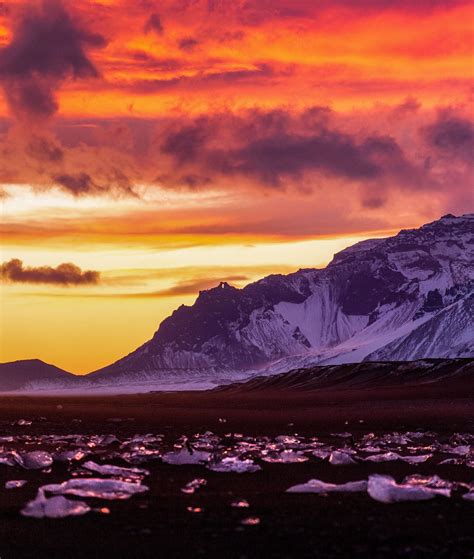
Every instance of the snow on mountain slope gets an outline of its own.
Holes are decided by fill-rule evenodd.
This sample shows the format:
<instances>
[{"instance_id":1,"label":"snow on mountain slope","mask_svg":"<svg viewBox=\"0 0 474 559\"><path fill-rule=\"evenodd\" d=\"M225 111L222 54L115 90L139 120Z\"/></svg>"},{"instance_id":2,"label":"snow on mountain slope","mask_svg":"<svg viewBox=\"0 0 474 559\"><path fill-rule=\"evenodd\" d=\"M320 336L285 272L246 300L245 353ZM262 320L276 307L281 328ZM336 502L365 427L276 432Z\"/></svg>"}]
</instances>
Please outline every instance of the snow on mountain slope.
<instances>
[{"instance_id":1,"label":"snow on mountain slope","mask_svg":"<svg viewBox=\"0 0 474 559\"><path fill-rule=\"evenodd\" d=\"M367 356L366 360L376 361L399 360L414 360L429 356L437 358L468 356L474 357L474 292L464 298L440 311L404 336L397 339Z\"/></svg>"},{"instance_id":2,"label":"snow on mountain slope","mask_svg":"<svg viewBox=\"0 0 474 559\"><path fill-rule=\"evenodd\" d=\"M394 237L364 241L338 253L325 269L305 269L286 276L273 274L240 290L224 283L215 288L200 293L194 305L180 307L162 323L153 338L134 352L106 368L89 375L88 379L95 382L160 379L164 381L201 378L220 379L265 372L270 373L318 363L338 363L357 362L365 359L404 360L434 356L473 356L472 295L474 288L474 214L458 217L449 215L418 229L404 230Z\"/></svg>"}]
</instances>

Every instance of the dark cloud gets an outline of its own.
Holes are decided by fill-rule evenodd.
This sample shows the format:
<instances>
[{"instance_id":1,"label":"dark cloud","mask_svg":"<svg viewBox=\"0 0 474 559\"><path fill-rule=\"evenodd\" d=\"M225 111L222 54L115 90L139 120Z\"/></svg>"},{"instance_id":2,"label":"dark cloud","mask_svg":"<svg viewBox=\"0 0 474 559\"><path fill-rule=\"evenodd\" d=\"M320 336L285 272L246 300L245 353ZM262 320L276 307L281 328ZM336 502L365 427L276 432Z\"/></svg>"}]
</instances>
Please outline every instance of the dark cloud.
<instances>
[{"instance_id":1,"label":"dark cloud","mask_svg":"<svg viewBox=\"0 0 474 559\"><path fill-rule=\"evenodd\" d=\"M256 140L241 148L227 153L217 151L211 156L215 164L224 174L238 173L254 176L268 186L281 186L283 176L297 178L304 172L308 170L321 170L333 175L354 179L371 179L380 175L381 170L369 157L369 150L357 144L350 136L333 131L324 130L315 135L305 136L288 134Z\"/></svg>"},{"instance_id":2,"label":"dark cloud","mask_svg":"<svg viewBox=\"0 0 474 559\"><path fill-rule=\"evenodd\" d=\"M87 55L87 49L105 47L106 40L100 35L89 32L78 25L68 13L59 0L44 0L39 7L27 7L16 25L11 42L0 51L0 76L7 100L12 111L18 117L48 117L54 114L58 108L55 94L62 81L69 77L75 79L97 77L98 71Z\"/></svg>"},{"instance_id":3,"label":"dark cloud","mask_svg":"<svg viewBox=\"0 0 474 559\"><path fill-rule=\"evenodd\" d=\"M190 51L194 49L199 43L200 42L196 39L191 37L185 37L178 42L178 45L180 49L186 51Z\"/></svg>"},{"instance_id":4,"label":"dark cloud","mask_svg":"<svg viewBox=\"0 0 474 559\"><path fill-rule=\"evenodd\" d=\"M474 125L470 120L445 111L442 111L434 123L425 127L423 131L427 140L431 146L438 150L446 152L455 153L472 158L474 151Z\"/></svg>"},{"instance_id":5,"label":"dark cloud","mask_svg":"<svg viewBox=\"0 0 474 559\"><path fill-rule=\"evenodd\" d=\"M189 174L191 175L185 175L179 178L178 183L180 185L182 185L192 190L195 189L210 185L212 183L212 179L209 177L197 175Z\"/></svg>"},{"instance_id":6,"label":"dark cloud","mask_svg":"<svg viewBox=\"0 0 474 559\"><path fill-rule=\"evenodd\" d=\"M50 284L66 286L73 285L90 285L99 283L100 279L100 273L96 271L83 271L77 266L71 263L67 263L61 264L55 268L50 266L32 267L25 267L22 261L18 259L13 259L1 265L1 277L3 281L11 282L41 284Z\"/></svg>"},{"instance_id":7,"label":"dark cloud","mask_svg":"<svg viewBox=\"0 0 474 559\"><path fill-rule=\"evenodd\" d=\"M26 153L35 159L39 161L54 163L57 163L63 160L64 154L64 150L52 140L44 137L33 135L26 145Z\"/></svg>"},{"instance_id":8,"label":"dark cloud","mask_svg":"<svg viewBox=\"0 0 474 559\"><path fill-rule=\"evenodd\" d=\"M94 193L96 187L91 176L84 172L73 175L69 174L57 175L53 178L56 183L75 196Z\"/></svg>"},{"instance_id":9,"label":"dark cloud","mask_svg":"<svg viewBox=\"0 0 474 559\"><path fill-rule=\"evenodd\" d=\"M149 17L145 24L144 28L144 32L147 33L154 32L161 36L164 32L164 30L161 19L158 13L152 13Z\"/></svg>"},{"instance_id":10,"label":"dark cloud","mask_svg":"<svg viewBox=\"0 0 474 559\"><path fill-rule=\"evenodd\" d=\"M0 16L8 16L10 12L10 9L6 2L1 1L3 2L0 2Z\"/></svg>"},{"instance_id":11,"label":"dark cloud","mask_svg":"<svg viewBox=\"0 0 474 559\"><path fill-rule=\"evenodd\" d=\"M161 148L163 153L171 155L176 159L178 163L184 163L190 161L195 160L207 139L209 132L209 119L204 116L192 124L183 127L169 133L165 139Z\"/></svg>"},{"instance_id":12,"label":"dark cloud","mask_svg":"<svg viewBox=\"0 0 474 559\"><path fill-rule=\"evenodd\" d=\"M323 106L297 111L287 109L226 111L196 117L175 115L160 119L129 117L112 121L108 119L58 120L49 136L27 135L25 166L18 165L17 138L10 134L0 147L0 179L6 184L32 184L44 189L54 185L75 196L136 196L142 185L181 189L294 189L304 192L341 189L358 197L362 206L376 210L403 192L432 192L438 197L454 184L467 185L472 166L473 129L470 121L454 110L439 112L435 119L411 102L402 109L408 116L395 118L393 108L382 109L370 122L366 114L352 115L338 113ZM429 123L420 129L420 122Z\"/></svg>"},{"instance_id":13,"label":"dark cloud","mask_svg":"<svg viewBox=\"0 0 474 559\"><path fill-rule=\"evenodd\" d=\"M168 133L163 140L162 152L171 156L180 168L185 164L196 165L203 171L197 175L248 176L269 187L282 187L286 180L298 181L304 173L313 171L339 178L359 181L379 179L389 175L409 175L413 170L396 140L392 137L371 135L361 138L328 126L326 110L316 108L298 117L282 111L264 113L255 111L242 118L226 115L203 118Z\"/></svg>"}]
</instances>

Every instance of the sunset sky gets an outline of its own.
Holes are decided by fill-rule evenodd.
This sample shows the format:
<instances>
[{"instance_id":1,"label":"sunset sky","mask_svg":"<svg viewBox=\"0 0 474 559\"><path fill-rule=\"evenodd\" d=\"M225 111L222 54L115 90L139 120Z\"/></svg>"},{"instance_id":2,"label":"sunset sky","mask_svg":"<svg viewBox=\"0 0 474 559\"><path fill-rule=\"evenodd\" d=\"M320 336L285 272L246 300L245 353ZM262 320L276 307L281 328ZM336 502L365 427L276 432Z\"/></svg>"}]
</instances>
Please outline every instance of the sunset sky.
<instances>
[{"instance_id":1,"label":"sunset sky","mask_svg":"<svg viewBox=\"0 0 474 559\"><path fill-rule=\"evenodd\" d=\"M51 0L40 1L0 0L0 187L2 251L1 298L1 361L39 358L76 373L90 372L123 356L151 337L163 318L181 304L192 304L198 292L225 280L239 287L268 274L327 265L334 253L364 238L384 236L437 219L444 214L473 212L473 3L461 0Z\"/></svg>"}]
</instances>

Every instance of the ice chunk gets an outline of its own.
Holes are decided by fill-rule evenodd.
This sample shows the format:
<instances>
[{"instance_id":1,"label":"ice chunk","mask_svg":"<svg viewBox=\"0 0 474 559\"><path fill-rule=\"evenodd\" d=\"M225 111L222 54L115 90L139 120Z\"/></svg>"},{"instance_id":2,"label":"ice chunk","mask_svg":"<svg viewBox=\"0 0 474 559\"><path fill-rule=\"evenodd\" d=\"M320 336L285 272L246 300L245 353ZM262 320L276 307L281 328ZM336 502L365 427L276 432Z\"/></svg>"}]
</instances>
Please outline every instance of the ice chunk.
<instances>
[{"instance_id":1,"label":"ice chunk","mask_svg":"<svg viewBox=\"0 0 474 559\"><path fill-rule=\"evenodd\" d=\"M40 489L36 498L26 504L26 506L20 511L23 516L38 518L62 518L70 516L80 516L87 513L92 509L84 502L80 501L70 500L62 496L56 496L49 498L46 497L41 489Z\"/></svg>"},{"instance_id":2,"label":"ice chunk","mask_svg":"<svg viewBox=\"0 0 474 559\"><path fill-rule=\"evenodd\" d=\"M312 451L313 456L324 460L325 459L329 457L331 453L329 450L318 449L314 449L316 450Z\"/></svg>"},{"instance_id":3,"label":"ice chunk","mask_svg":"<svg viewBox=\"0 0 474 559\"><path fill-rule=\"evenodd\" d=\"M296 452L292 450L285 450L279 453L273 452L261 457L263 461L271 463L298 463L305 462L309 460L309 458L305 456L300 452Z\"/></svg>"},{"instance_id":4,"label":"ice chunk","mask_svg":"<svg viewBox=\"0 0 474 559\"><path fill-rule=\"evenodd\" d=\"M288 435L281 435L274 438L276 439L274 440L285 445L290 445L297 444L299 443L299 439L294 436Z\"/></svg>"},{"instance_id":5,"label":"ice chunk","mask_svg":"<svg viewBox=\"0 0 474 559\"><path fill-rule=\"evenodd\" d=\"M60 484L54 484L46 485L41 488L45 493L51 493L55 495L73 495L81 497L99 498L109 500L120 500L130 498L132 495L148 491L148 487L144 485L124 481L98 478L79 478L69 480Z\"/></svg>"},{"instance_id":6,"label":"ice chunk","mask_svg":"<svg viewBox=\"0 0 474 559\"><path fill-rule=\"evenodd\" d=\"M11 489L20 488L24 486L27 482L26 480L10 480L12 481L7 481L5 484L5 488L7 489Z\"/></svg>"},{"instance_id":7,"label":"ice chunk","mask_svg":"<svg viewBox=\"0 0 474 559\"><path fill-rule=\"evenodd\" d=\"M429 459L434 455L430 454L426 454L424 455L399 456L399 459L410 464L417 464L426 462Z\"/></svg>"},{"instance_id":8,"label":"ice chunk","mask_svg":"<svg viewBox=\"0 0 474 559\"><path fill-rule=\"evenodd\" d=\"M211 464L206 467L211 470L217 472L247 473L252 473L261 470L261 467L253 462L252 460L248 459L241 460L239 457L226 457L219 462Z\"/></svg>"},{"instance_id":9,"label":"ice chunk","mask_svg":"<svg viewBox=\"0 0 474 559\"><path fill-rule=\"evenodd\" d=\"M260 518L258 517L247 517L241 521L241 524L245 526L255 526L260 524Z\"/></svg>"},{"instance_id":10,"label":"ice chunk","mask_svg":"<svg viewBox=\"0 0 474 559\"><path fill-rule=\"evenodd\" d=\"M83 459L87 454L87 453L81 450L69 450L71 451L66 451L55 453L53 456L54 460L60 462L66 462L79 461Z\"/></svg>"},{"instance_id":11,"label":"ice chunk","mask_svg":"<svg viewBox=\"0 0 474 559\"><path fill-rule=\"evenodd\" d=\"M440 464L437 465L463 465L464 463L463 459L459 458L448 458L450 459L446 459L438 463Z\"/></svg>"},{"instance_id":12,"label":"ice chunk","mask_svg":"<svg viewBox=\"0 0 474 559\"><path fill-rule=\"evenodd\" d=\"M474 489L471 489L471 490L463 495L462 498L466 500L473 501L474 501Z\"/></svg>"},{"instance_id":13,"label":"ice chunk","mask_svg":"<svg viewBox=\"0 0 474 559\"><path fill-rule=\"evenodd\" d=\"M7 452L0 452L0 465L13 466L17 464L21 464L21 456L15 451L11 451Z\"/></svg>"},{"instance_id":14,"label":"ice chunk","mask_svg":"<svg viewBox=\"0 0 474 559\"><path fill-rule=\"evenodd\" d=\"M365 461L377 462L378 463L380 462L395 461L400 459L400 456L396 453L390 451L385 453L379 454L375 454L364 458Z\"/></svg>"},{"instance_id":15,"label":"ice chunk","mask_svg":"<svg viewBox=\"0 0 474 559\"><path fill-rule=\"evenodd\" d=\"M462 445L456 446L444 445L440 448L440 452L462 456L466 456L467 455L472 451L472 447L469 445Z\"/></svg>"},{"instance_id":16,"label":"ice chunk","mask_svg":"<svg viewBox=\"0 0 474 559\"><path fill-rule=\"evenodd\" d=\"M192 513L197 514L201 513L205 510L200 507L196 507L188 506L187 509L187 511Z\"/></svg>"},{"instance_id":17,"label":"ice chunk","mask_svg":"<svg viewBox=\"0 0 474 559\"><path fill-rule=\"evenodd\" d=\"M351 458L351 457L348 453L340 451L334 451L330 453L329 462L333 465L349 465L357 463Z\"/></svg>"},{"instance_id":18,"label":"ice chunk","mask_svg":"<svg viewBox=\"0 0 474 559\"><path fill-rule=\"evenodd\" d=\"M441 489L428 487L415 483L409 483L397 484L391 476L381 475L370 475L368 482L368 494L375 500L385 503L390 503L406 501L420 501L429 500L438 495L450 497L450 489Z\"/></svg>"},{"instance_id":19,"label":"ice chunk","mask_svg":"<svg viewBox=\"0 0 474 559\"><path fill-rule=\"evenodd\" d=\"M397 453L390 451L380 454L376 454L368 456L363 459L365 461L378 462L376 463L383 462L400 460L411 464L415 464L422 463L426 461L433 456L432 454L420 455L413 455L403 456Z\"/></svg>"},{"instance_id":20,"label":"ice chunk","mask_svg":"<svg viewBox=\"0 0 474 559\"><path fill-rule=\"evenodd\" d=\"M181 490L184 493L188 494L192 494L198 489L203 486L207 484L207 480L203 478L197 478L186 484Z\"/></svg>"},{"instance_id":21,"label":"ice chunk","mask_svg":"<svg viewBox=\"0 0 474 559\"><path fill-rule=\"evenodd\" d=\"M244 499L238 499L240 500L233 501L231 504L232 507L237 508L249 508L249 506L250 506L248 501Z\"/></svg>"},{"instance_id":22,"label":"ice chunk","mask_svg":"<svg viewBox=\"0 0 474 559\"><path fill-rule=\"evenodd\" d=\"M443 479L436 475L428 475L412 474L405 477L403 481L403 484L417 485L431 488L452 489L456 484L450 481Z\"/></svg>"},{"instance_id":23,"label":"ice chunk","mask_svg":"<svg viewBox=\"0 0 474 559\"><path fill-rule=\"evenodd\" d=\"M286 490L290 493L318 493L341 492L366 492L368 484L366 480L357 481L338 484L327 483L313 478L306 483L293 486Z\"/></svg>"},{"instance_id":24,"label":"ice chunk","mask_svg":"<svg viewBox=\"0 0 474 559\"><path fill-rule=\"evenodd\" d=\"M51 454L47 452L43 451L34 451L26 453L20 455L20 464L23 468L31 470L47 468L53 464L53 459Z\"/></svg>"},{"instance_id":25,"label":"ice chunk","mask_svg":"<svg viewBox=\"0 0 474 559\"><path fill-rule=\"evenodd\" d=\"M195 450L191 451L187 448L183 447L183 448L175 452L169 452L163 455L162 458L165 463L175 465L202 464L208 462L211 456L209 452L203 451L199 451Z\"/></svg>"},{"instance_id":26,"label":"ice chunk","mask_svg":"<svg viewBox=\"0 0 474 559\"><path fill-rule=\"evenodd\" d=\"M149 475L149 471L144 469L138 468L132 468L120 467L112 465L100 465L92 461L88 461L83 464L82 467L94 472L107 476L115 476L130 479L141 479L144 477Z\"/></svg>"}]
</instances>

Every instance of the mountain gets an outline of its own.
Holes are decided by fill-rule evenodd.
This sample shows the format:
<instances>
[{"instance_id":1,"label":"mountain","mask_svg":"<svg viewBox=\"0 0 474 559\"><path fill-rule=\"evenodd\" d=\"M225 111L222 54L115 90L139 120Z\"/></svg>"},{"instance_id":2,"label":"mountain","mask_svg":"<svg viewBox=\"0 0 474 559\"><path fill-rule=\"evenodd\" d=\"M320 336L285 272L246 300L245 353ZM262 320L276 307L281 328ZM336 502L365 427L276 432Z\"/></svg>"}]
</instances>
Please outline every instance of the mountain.
<instances>
[{"instance_id":1,"label":"mountain","mask_svg":"<svg viewBox=\"0 0 474 559\"><path fill-rule=\"evenodd\" d=\"M91 381L135 381L210 378L223 381L256 373L271 374L305 366L361 362L365 360L403 361L428 357L474 357L473 295L474 289L474 213L458 217L447 215L418 229L404 230L391 238L366 240L338 253L325 269L303 269L289 275L272 275L238 290L225 282L212 289L201 292L193 306L181 306L162 322L152 339L132 353L113 364L88 376Z\"/></svg>"},{"instance_id":2,"label":"mountain","mask_svg":"<svg viewBox=\"0 0 474 559\"><path fill-rule=\"evenodd\" d=\"M64 385L75 380L74 375L54 366L37 359L31 360L23 360L0 364L0 391L24 390L35 389L37 385L46 386L50 383L60 383Z\"/></svg>"}]
</instances>

